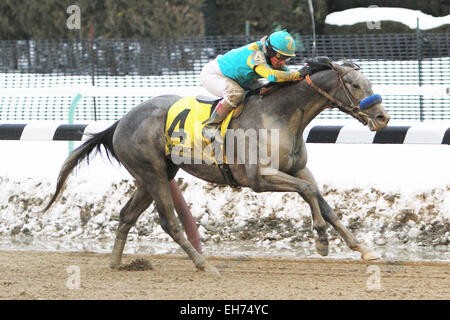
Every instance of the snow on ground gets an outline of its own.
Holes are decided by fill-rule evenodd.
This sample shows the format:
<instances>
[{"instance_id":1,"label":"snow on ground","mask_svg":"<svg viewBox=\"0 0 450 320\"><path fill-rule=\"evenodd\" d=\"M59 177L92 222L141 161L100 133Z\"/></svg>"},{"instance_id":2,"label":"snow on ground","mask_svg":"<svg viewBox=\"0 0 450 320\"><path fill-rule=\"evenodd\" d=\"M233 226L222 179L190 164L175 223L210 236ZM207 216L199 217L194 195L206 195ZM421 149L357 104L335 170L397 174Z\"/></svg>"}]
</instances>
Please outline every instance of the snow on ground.
<instances>
[{"instance_id":1,"label":"snow on ground","mask_svg":"<svg viewBox=\"0 0 450 320\"><path fill-rule=\"evenodd\" d=\"M354 8L328 14L325 20L325 23L333 25L351 25L362 22L383 21L394 21L402 23L414 30L417 26L417 19L419 19L419 25L420 29L425 30L432 29L446 24L450 24L450 14L442 17L436 17L424 13L418 10L413 10L404 8L386 7L381 7L373 6L375 7L361 8Z\"/></svg>"},{"instance_id":2,"label":"snow on ground","mask_svg":"<svg viewBox=\"0 0 450 320\"><path fill-rule=\"evenodd\" d=\"M308 163L326 199L343 221L359 238L380 249L407 247L406 256L416 249L432 247L433 259L450 260L448 245L450 241L450 172L448 168L450 147L440 145L358 145L308 144ZM69 184L60 201L40 218L35 212L45 205L54 189L60 167L68 153L68 142L0 141L0 248L26 248L74 250L110 251L118 221L118 214L134 188L132 179L124 168L98 157L88 166L84 166L69 179ZM297 194L281 193L255 193L248 189L237 191L227 187L217 187L181 172L177 176L185 197L199 226L207 252L243 252L248 245L273 255L313 255L313 234L311 230L311 217L308 205ZM128 252L169 252L178 248L159 225L153 204L141 217L129 234ZM331 254L353 256L334 231L330 228Z\"/></svg>"}]
</instances>

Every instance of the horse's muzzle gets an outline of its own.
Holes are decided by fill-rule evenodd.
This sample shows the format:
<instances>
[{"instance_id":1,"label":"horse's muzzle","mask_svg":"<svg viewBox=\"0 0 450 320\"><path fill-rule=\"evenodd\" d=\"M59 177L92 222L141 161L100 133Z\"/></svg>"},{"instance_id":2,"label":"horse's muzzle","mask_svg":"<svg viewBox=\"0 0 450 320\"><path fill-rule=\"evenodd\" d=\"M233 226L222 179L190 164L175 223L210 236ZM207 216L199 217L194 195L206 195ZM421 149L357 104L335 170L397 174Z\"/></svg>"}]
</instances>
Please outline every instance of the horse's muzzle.
<instances>
[{"instance_id":1,"label":"horse's muzzle","mask_svg":"<svg viewBox=\"0 0 450 320\"><path fill-rule=\"evenodd\" d=\"M376 104L373 109L372 107L369 114L369 119L368 124L371 131L377 131L386 128L390 120L390 117L387 112L381 104Z\"/></svg>"}]
</instances>

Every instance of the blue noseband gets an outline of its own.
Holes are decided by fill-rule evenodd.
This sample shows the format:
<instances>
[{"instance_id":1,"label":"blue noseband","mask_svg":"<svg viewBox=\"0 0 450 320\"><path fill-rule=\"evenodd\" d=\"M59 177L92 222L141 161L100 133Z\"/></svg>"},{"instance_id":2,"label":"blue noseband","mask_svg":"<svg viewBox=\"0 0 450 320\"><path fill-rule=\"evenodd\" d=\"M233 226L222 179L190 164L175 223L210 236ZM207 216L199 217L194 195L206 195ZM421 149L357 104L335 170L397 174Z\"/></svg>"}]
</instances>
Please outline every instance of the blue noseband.
<instances>
[{"instance_id":1,"label":"blue noseband","mask_svg":"<svg viewBox=\"0 0 450 320\"><path fill-rule=\"evenodd\" d=\"M362 110L370 108L372 106L377 103L381 103L382 102L382 98L381 95L377 94L375 94L366 98L360 102L360 107Z\"/></svg>"}]
</instances>

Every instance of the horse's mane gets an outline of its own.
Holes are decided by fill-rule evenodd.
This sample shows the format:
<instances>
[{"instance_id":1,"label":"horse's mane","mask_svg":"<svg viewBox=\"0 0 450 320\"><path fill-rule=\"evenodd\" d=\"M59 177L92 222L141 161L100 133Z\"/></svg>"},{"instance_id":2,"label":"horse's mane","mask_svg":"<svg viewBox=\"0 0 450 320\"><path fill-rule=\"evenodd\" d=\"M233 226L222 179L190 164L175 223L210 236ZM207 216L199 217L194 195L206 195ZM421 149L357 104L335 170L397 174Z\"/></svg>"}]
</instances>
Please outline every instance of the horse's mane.
<instances>
[{"instance_id":1,"label":"horse's mane","mask_svg":"<svg viewBox=\"0 0 450 320\"><path fill-rule=\"evenodd\" d=\"M253 95L260 95L264 96L270 94L275 91L281 88L287 87L300 82L305 79L300 79L300 80L280 82L270 82L260 87L253 89L248 92L248 96ZM315 58L306 59L305 62L311 69L312 73L334 69L333 66L333 62L327 57L317 57ZM354 68L359 70L360 66L350 61L344 59L338 62L340 65Z\"/></svg>"}]
</instances>

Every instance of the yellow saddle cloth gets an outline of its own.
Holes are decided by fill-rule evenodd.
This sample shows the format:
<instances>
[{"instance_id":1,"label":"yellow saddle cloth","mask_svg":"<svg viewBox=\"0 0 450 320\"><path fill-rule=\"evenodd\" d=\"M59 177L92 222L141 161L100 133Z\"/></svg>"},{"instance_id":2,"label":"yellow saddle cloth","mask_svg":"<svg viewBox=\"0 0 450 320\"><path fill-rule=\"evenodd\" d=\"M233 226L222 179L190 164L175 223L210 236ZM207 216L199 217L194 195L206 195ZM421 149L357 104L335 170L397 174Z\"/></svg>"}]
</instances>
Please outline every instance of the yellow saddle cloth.
<instances>
[{"instance_id":1,"label":"yellow saddle cloth","mask_svg":"<svg viewBox=\"0 0 450 320\"><path fill-rule=\"evenodd\" d=\"M165 134L166 141L165 150L166 156L170 156L174 163L192 161L188 163L202 163L201 159L207 163L226 163L226 159L223 145L219 146L221 152L219 157L216 147L214 148L202 138L202 130L210 116L213 110L213 103L200 102L194 97L186 97L179 100L172 105L168 112L166 121ZM232 117L234 110L227 115L221 125L221 134L224 142L227 129Z\"/></svg>"}]
</instances>

